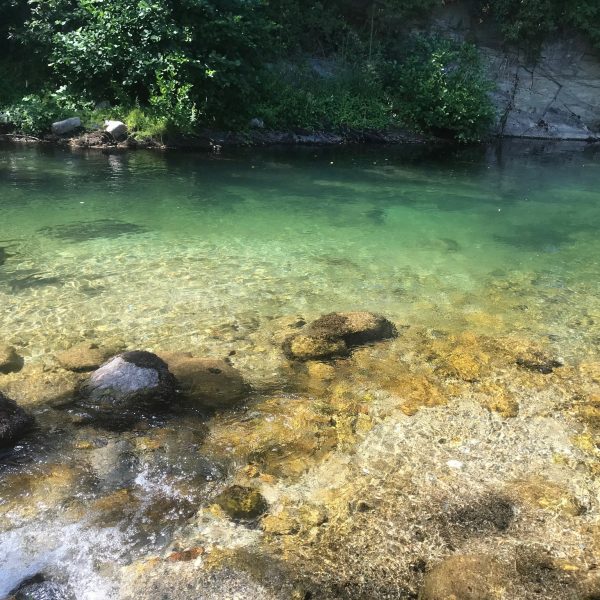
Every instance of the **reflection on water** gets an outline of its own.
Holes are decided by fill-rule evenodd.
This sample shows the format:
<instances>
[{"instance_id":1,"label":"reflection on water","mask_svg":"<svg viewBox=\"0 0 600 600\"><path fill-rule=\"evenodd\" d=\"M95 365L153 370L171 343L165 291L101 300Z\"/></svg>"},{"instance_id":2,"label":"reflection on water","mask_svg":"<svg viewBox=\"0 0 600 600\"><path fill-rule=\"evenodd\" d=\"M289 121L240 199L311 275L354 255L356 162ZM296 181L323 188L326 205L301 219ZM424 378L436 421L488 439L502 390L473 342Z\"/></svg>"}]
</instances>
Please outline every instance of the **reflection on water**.
<instances>
[{"instance_id":1,"label":"reflection on water","mask_svg":"<svg viewBox=\"0 0 600 600\"><path fill-rule=\"evenodd\" d=\"M232 477L262 482L275 498L276 480L305 475L307 466L347 451L374 426L370 419L389 416L388 394L405 394L404 415L414 415L422 406L439 407L463 393L495 396L493 410L514 418L519 391L498 391L500 377L513 377L515 387L543 375L522 374L529 361L508 354L522 342L491 342L509 335L544 348L553 364L578 364L593 357L600 341L599 275L600 157L592 148L508 145L455 151L408 148L238 151L217 156L136 152L117 155L22 147L0 147L0 341L16 346L30 371L0 379L0 389L33 406L40 426L37 440L17 449L3 462L0 505L0 597L27 577L43 573L78 599L117 597L118 569L142 557L173 550L173 537L193 516L206 539L227 547L256 544L258 532L235 524L223 525L210 511L194 516ZM230 357L253 385L254 394L244 412L209 417L191 410L119 435L85 426L61 406L70 401L65 372L57 369L53 354L84 340L92 340L104 347L193 352L197 356ZM342 367L289 368L282 359L277 330L331 311L375 310L418 333L395 342L393 358L375 353ZM439 382L445 377L458 378L461 384ZM199 547L184 556L202 556Z\"/></svg>"}]
</instances>

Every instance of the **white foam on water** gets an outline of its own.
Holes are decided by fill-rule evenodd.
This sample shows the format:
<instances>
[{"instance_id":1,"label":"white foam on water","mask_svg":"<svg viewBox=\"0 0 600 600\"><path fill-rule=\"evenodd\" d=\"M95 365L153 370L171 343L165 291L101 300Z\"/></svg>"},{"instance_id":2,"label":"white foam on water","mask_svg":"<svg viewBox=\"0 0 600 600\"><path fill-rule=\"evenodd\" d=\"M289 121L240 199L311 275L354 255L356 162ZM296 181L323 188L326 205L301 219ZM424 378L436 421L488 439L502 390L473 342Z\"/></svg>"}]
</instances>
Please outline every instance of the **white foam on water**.
<instances>
[{"instance_id":1,"label":"white foam on water","mask_svg":"<svg viewBox=\"0 0 600 600\"><path fill-rule=\"evenodd\" d=\"M116 583L116 566L126 547L123 534L115 528L100 529L82 524L66 524L59 522L36 521L0 534L0 597L4 597L25 579L39 573L43 573L50 579L68 585L77 600L109 600L116 597L118 587ZM100 569L107 573L101 574Z\"/></svg>"}]
</instances>

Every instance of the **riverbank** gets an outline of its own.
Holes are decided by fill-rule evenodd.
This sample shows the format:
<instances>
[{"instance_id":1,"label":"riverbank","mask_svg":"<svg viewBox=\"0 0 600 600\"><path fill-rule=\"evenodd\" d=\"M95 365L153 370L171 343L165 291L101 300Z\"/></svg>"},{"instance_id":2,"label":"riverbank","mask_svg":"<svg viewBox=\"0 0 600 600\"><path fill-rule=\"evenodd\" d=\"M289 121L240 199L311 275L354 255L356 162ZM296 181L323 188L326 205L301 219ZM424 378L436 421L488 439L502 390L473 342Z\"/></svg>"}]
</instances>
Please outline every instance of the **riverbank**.
<instances>
[{"instance_id":1,"label":"riverbank","mask_svg":"<svg viewBox=\"0 0 600 600\"><path fill-rule=\"evenodd\" d=\"M77 148L115 149L119 150L136 149L172 149L206 151L218 151L223 148L283 146L334 146L364 144L440 144L448 142L439 138L413 133L406 130L359 130L349 129L343 132L311 131L305 130L285 131L251 130L243 132L234 132L207 130L201 131L196 134L178 134L156 138L138 138L130 136L123 140L116 140L111 135L101 131L86 131L64 136L48 134L40 137L16 133L8 134L0 134L0 142L29 144L34 143L49 144Z\"/></svg>"},{"instance_id":2,"label":"riverbank","mask_svg":"<svg viewBox=\"0 0 600 600\"><path fill-rule=\"evenodd\" d=\"M131 136L119 142L104 132L93 131L64 136L46 135L40 137L22 134L0 134L0 143L19 145L35 144L68 148L75 150L98 150L106 153L123 152L130 150L174 150L218 153L225 149L284 147L309 147L404 146L415 148L448 149L452 152L459 152L466 147L446 139L414 133L404 130L381 131L375 130L350 130L344 133L296 131L261 131L242 132L206 131L193 135L182 135L137 139ZM561 152L585 149L592 151L600 148L600 138L591 137L587 139L575 138L558 139L553 137L525 138L516 137L494 137L482 142L468 145L469 147L490 148L509 144L519 153L528 148L535 152L541 148L554 148Z\"/></svg>"}]
</instances>

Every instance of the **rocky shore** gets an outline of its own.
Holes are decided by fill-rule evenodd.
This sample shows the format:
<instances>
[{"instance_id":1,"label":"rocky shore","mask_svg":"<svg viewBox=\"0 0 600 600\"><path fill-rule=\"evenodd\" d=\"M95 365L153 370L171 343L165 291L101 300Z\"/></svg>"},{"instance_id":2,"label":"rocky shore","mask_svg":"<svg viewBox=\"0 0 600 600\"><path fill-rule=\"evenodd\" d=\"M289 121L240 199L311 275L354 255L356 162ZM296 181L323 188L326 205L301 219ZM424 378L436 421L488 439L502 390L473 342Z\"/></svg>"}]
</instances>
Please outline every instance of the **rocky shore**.
<instances>
[{"instance_id":1,"label":"rocky shore","mask_svg":"<svg viewBox=\"0 0 600 600\"><path fill-rule=\"evenodd\" d=\"M208 152L218 152L222 149L231 148L279 146L336 146L360 144L423 144L430 143L439 144L447 143L443 140L402 130L385 131L375 130L350 130L338 132L298 130L294 131L276 131L253 129L243 132L234 132L207 130L187 135L172 135L159 138L140 138L128 135L117 138L103 130L87 131L77 128L62 135L50 134L38 137L15 133L0 133L0 142L29 144L34 143L59 145L71 148L98 149L107 152L115 152L138 149L149 149L160 150L173 149Z\"/></svg>"}]
</instances>

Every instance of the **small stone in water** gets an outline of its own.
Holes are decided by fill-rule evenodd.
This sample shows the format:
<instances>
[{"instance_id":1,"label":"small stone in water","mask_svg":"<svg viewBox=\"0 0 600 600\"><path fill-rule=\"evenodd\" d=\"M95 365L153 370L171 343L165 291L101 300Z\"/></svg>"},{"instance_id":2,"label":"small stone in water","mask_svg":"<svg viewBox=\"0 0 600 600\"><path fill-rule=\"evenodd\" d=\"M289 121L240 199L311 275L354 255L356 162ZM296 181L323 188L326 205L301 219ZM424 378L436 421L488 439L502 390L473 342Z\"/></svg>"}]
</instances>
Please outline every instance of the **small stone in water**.
<instances>
[{"instance_id":1,"label":"small stone in water","mask_svg":"<svg viewBox=\"0 0 600 600\"><path fill-rule=\"evenodd\" d=\"M231 518L235 520L253 520L265 513L268 509L268 504L266 500L258 490L238 485L234 485L226 489L215 498L215 503Z\"/></svg>"},{"instance_id":2,"label":"small stone in water","mask_svg":"<svg viewBox=\"0 0 600 600\"><path fill-rule=\"evenodd\" d=\"M460 470L464 467L464 463L460 461L456 460L450 460L446 463L449 468Z\"/></svg>"}]
</instances>

